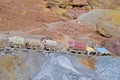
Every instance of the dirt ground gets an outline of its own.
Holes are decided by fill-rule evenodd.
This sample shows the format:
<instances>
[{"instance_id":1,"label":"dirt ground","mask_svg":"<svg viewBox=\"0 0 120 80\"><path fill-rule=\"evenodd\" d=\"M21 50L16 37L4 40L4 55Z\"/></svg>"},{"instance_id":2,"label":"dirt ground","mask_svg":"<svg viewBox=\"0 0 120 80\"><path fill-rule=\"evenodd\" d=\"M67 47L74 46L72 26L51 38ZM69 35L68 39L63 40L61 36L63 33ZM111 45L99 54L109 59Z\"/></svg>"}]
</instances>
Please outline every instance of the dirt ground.
<instances>
[{"instance_id":1,"label":"dirt ground","mask_svg":"<svg viewBox=\"0 0 120 80\"><path fill-rule=\"evenodd\" d=\"M87 29L83 32L82 30L86 28L80 28L81 26L77 24L78 23L74 24L70 24L68 23L65 25L60 26L60 25L56 24L59 26L55 31L55 29L47 29L50 27L46 26L46 25L50 23L57 22L60 24L59 21L62 21L69 22L71 19L61 15L55 13L55 12L48 8L46 8L46 1L42 0L10 0L0 0L0 31L22 31L29 34L33 34L46 35L51 37L59 41L72 40L68 38L71 38L70 35L75 36L74 39L76 39L76 36L80 36L82 32L82 35L87 35L85 34L90 33L90 30L87 30ZM82 12L81 8L78 7L78 8L71 9L75 12L74 13L78 14L78 13ZM71 30L76 24L79 26L76 31L72 30ZM95 38L97 37L95 36L92 37L95 39L97 39L102 38L96 34L97 33L92 31L94 35L95 34L99 37ZM53 26L54 28L54 25Z\"/></svg>"}]
</instances>

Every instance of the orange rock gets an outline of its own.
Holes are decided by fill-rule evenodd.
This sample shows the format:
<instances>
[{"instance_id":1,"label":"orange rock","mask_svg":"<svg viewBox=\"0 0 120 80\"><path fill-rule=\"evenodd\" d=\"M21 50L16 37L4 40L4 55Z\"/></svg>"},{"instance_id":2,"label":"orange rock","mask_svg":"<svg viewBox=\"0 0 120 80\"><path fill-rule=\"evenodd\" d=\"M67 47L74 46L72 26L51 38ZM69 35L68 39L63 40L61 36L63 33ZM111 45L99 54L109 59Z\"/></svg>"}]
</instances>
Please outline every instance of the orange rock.
<instances>
[{"instance_id":1,"label":"orange rock","mask_svg":"<svg viewBox=\"0 0 120 80\"><path fill-rule=\"evenodd\" d=\"M87 58L83 58L81 62L82 62L82 64L91 69L94 70L95 62L93 59Z\"/></svg>"}]
</instances>

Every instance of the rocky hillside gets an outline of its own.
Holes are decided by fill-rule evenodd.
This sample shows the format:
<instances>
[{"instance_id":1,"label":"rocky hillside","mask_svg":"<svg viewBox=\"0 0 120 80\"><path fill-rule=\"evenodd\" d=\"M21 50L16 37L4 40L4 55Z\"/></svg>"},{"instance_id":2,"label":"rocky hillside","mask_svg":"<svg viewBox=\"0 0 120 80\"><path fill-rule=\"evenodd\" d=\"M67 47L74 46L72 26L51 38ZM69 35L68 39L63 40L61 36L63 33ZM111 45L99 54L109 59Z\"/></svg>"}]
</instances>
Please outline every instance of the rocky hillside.
<instances>
[{"instance_id":1,"label":"rocky hillside","mask_svg":"<svg viewBox=\"0 0 120 80\"><path fill-rule=\"evenodd\" d=\"M118 61L120 60L115 58L120 56L120 0L0 0L0 32L7 32L12 31L23 32L26 34L31 35L39 35L48 36L58 42L62 42L64 44L68 43L68 41L83 41L87 43L90 47L97 46L104 47L112 53L113 59L111 56L110 58L113 63L115 59L116 64L119 65ZM4 56L0 58L0 80L31 80L39 73L41 69L40 68L42 64L46 61L47 56L35 51L30 51L26 52L19 50L21 51L14 52L18 55L15 56L11 55L4 55ZM107 65L109 62L108 58L105 57L101 58L97 58L82 56L75 56L77 55L73 56L80 64L97 73L99 76L105 77L105 80L119 80L119 78L108 78L110 77L106 72L107 70L105 66L105 73L104 71L104 66L101 71L101 65L103 66ZM25 34L19 33L15 33L14 36L22 36ZM101 60L107 60L106 64L102 64ZM114 70L116 74L120 74L117 68L113 65L113 67L115 67L118 72ZM5 42L0 42L0 46L4 44L5 46ZM2 38L6 37L3 34ZM113 71L108 71L109 73ZM112 66L110 63L110 67ZM111 74L109 75L113 75L115 74ZM101 73L102 75L99 75ZM69 79L67 79L63 79L67 80ZM114 76L117 77L119 76Z\"/></svg>"}]
</instances>

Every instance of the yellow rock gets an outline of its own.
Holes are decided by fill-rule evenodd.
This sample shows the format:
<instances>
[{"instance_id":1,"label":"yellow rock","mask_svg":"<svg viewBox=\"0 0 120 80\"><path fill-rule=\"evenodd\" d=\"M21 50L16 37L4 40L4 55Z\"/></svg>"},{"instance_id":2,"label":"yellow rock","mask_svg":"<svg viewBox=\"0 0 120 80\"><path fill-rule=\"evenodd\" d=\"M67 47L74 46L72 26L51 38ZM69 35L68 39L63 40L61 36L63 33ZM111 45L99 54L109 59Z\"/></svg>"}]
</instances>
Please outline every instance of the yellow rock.
<instances>
[{"instance_id":1,"label":"yellow rock","mask_svg":"<svg viewBox=\"0 0 120 80\"><path fill-rule=\"evenodd\" d=\"M119 25L120 25L120 12L116 10L108 10L110 11L106 11L106 13L102 16L100 17L103 18L109 17L109 19L111 19L112 24Z\"/></svg>"},{"instance_id":2,"label":"yellow rock","mask_svg":"<svg viewBox=\"0 0 120 80\"><path fill-rule=\"evenodd\" d=\"M98 33L105 37L110 38L113 36L102 26L97 26Z\"/></svg>"},{"instance_id":3,"label":"yellow rock","mask_svg":"<svg viewBox=\"0 0 120 80\"><path fill-rule=\"evenodd\" d=\"M65 13L67 13L67 10L66 9L58 8L54 8L53 11L55 11L57 14L62 15Z\"/></svg>"},{"instance_id":4,"label":"yellow rock","mask_svg":"<svg viewBox=\"0 0 120 80\"><path fill-rule=\"evenodd\" d=\"M16 78L14 72L14 66L15 68L14 62L18 62L18 61L17 57L6 55L7 56L2 56L4 57L0 58L0 75L4 75L2 76L0 76L0 79L4 80L2 79L6 80L16 80ZM9 78L10 79L8 79L8 78Z\"/></svg>"},{"instance_id":5,"label":"yellow rock","mask_svg":"<svg viewBox=\"0 0 120 80\"><path fill-rule=\"evenodd\" d=\"M102 16L98 19L97 25L97 29L99 33L105 37L109 38L113 36L118 36L120 32L120 12L117 10L106 10L105 14L104 15L100 15Z\"/></svg>"},{"instance_id":6,"label":"yellow rock","mask_svg":"<svg viewBox=\"0 0 120 80\"><path fill-rule=\"evenodd\" d=\"M91 10L91 7L89 6L85 6L81 8L84 10Z\"/></svg>"},{"instance_id":7,"label":"yellow rock","mask_svg":"<svg viewBox=\"0 0 120 80\"><path fill-rule=\"evenodd\" d=\"M115 8L117 9L115 10L120 10L120 6L119 6Z\"/></svg>"},{"instance_id":8,"label":"yellow rock","mask_svg":"<svg viewBox=\"0 0 120 80\"><path fill-rule=\"evenodd\" d=\"M22 13L23 15L27 14L27 11L23 11Z\"/></svg>"},{"instance_id":9,"label":"yellow rock","mask_svg":"<svg viewBox=\"0 0 120 80\"><path fill-rule=\"evenodd\" d=\"M81 62L82 62L82 64L91 69L94 70L95 61L93 59L87 58L83 58Z\"/></svg>"},{"instance_id":10,"label":"yellow rock","mask_svg":"<svg viewBox=\"0 0 120 80\"><path fill-rule=\"evenodd\" d=\"M24 38L15 36L13 39L13 43L18 44L24 44Z\"/></svg>"},{"instance_id":11,"label":"yellow rock","mask_svg":"<svg viewBox=\"0 0 120 80\"><path fill-rule=\"evenodd\" d=\"M109 12L111 13L112 21L114 24L120 25L120 13L119 13L115 11L113 12Z\"/></svg>"}]
</instances>

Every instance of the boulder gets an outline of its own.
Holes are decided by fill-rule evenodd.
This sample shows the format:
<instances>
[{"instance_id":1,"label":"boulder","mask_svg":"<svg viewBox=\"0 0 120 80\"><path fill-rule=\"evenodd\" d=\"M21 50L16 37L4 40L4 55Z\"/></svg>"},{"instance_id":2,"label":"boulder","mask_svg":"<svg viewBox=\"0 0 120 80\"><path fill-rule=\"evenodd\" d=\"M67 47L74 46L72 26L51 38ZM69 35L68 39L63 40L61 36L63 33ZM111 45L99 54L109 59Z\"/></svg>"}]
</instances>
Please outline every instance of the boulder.
<instances>
[{"instance_id":1,"label":"boulder","mask_svg":"<svg viewBox=\"0 0 120 80\"><path fill-rule=\"evenodd\" d=\"M112 10L113 11L109 11L105 13L105 14L100 17L97 23L98 27L100 28L101 27L102 28L105 33L106 31L106 35L108 35L105 37L118 36L119 36L120 32L120 13L116 11Z\"/></svg>"},{"instance_id":2,"label":"boulder","mask_svg":"<svg viewBox=\"0 0 120 80\"><path fill-rule=\"evenodd\" d=\"M112 36L106 29L103 28L105 27L99 26L97 28L98 33L103 36L109 38L113 37Z\"/></svg>"},{"instance_id":3,"label":"boulder","mask_svg":"<svg viewBox=\"0 0 120 80\"><path fill-rule=\"evenodd\" d=\"M117 36L119 36L120 32L120 12L115 10L101 9L96 9L98 10L93 10L88 12L84 14L79 16L77 20L81 22L88 22L92 24L97 25L97 31L102 35L106 37Z\"/></svg>"}]
</instances>

